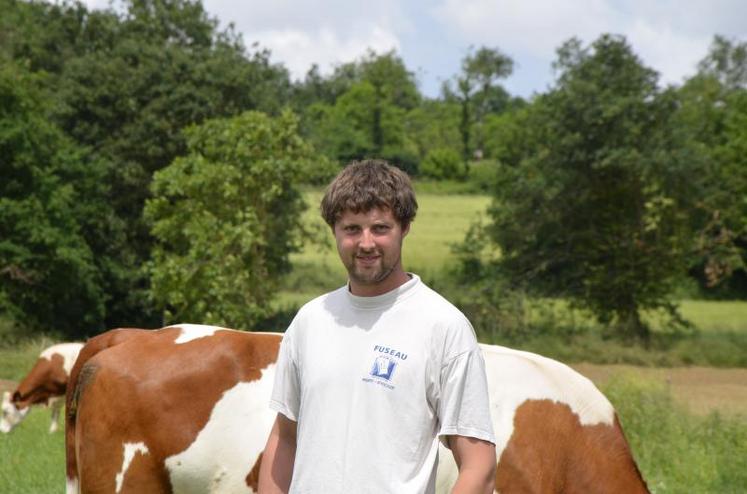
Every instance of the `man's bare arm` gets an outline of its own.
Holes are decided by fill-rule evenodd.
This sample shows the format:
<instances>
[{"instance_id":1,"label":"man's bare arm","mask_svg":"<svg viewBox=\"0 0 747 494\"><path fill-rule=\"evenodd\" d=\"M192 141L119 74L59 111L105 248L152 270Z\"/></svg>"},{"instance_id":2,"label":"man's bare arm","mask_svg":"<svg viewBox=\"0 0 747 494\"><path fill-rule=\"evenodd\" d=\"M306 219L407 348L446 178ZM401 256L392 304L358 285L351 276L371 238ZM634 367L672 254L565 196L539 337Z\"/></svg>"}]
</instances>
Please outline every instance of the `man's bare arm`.
<instances>
[{"instance_id":1,"label":"man's bare arm","mask_svg":"<svg viewBox=\"0 0 747 494\"><path fill-rule=\"evenodd\" d=\"M265 448L260 469L258 490L260 494L286 494L290 487L296 451L296 439L297 423L278 413Z\"/></svg>"},{"instance_id":2,"label":"man's bare arm","mask_svg":"<svg viewBox=\"0 0 747 494\"><path fill-rule=\"evenodd\" d=\"M496 466L496 457L495 446L490 442L470 437L452 435L447 438L459 470L458 477L451 494L492 494L494 489Z\"/></svg>"}]
</instances>

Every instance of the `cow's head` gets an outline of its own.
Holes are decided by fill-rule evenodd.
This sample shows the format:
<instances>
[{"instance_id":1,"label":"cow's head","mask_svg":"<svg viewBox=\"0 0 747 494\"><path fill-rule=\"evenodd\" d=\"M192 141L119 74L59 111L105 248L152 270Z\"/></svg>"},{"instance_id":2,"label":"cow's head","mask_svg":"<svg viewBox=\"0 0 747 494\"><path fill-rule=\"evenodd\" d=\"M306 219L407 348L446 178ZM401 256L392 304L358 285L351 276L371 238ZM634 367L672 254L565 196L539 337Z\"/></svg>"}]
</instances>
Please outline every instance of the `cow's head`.
<instances>
[{"instance_id":1,"label":"cow's head","mask_svg":"<svg viewBox=\"0 0 747 494\"><path fill-rule=\"evenodd\" d=\"M22 421L29 411L30 407L18 408L15 402L11 398L10 392L6 391L3 393L2 404L2 417L0 421L0 432L4 433L8 433Z\"/></svg>"}]
</instances>

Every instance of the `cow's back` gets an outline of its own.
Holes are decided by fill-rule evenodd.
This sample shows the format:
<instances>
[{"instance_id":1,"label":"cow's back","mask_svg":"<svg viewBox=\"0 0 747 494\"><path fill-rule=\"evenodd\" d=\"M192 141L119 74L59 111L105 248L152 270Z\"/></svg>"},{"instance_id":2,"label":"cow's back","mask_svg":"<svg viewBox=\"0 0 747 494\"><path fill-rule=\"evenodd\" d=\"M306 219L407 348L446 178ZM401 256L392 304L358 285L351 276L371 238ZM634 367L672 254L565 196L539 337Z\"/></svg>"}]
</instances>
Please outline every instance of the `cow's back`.
<instances>
[{"instance_id":1,"label":"cow's back","mask_svg":"<svg viewBox=\"0 0 747 494\"><path fill-rule=\"evenodd\" d=\"M268 406L280 335L251 333L189 325L133 334L93 355L80 367L75 400L75 428L76 460L81 492L199 492L251 492L247 480L267 437L252 437L269 431L274 416Z\"/></svg>"}]
</instances>

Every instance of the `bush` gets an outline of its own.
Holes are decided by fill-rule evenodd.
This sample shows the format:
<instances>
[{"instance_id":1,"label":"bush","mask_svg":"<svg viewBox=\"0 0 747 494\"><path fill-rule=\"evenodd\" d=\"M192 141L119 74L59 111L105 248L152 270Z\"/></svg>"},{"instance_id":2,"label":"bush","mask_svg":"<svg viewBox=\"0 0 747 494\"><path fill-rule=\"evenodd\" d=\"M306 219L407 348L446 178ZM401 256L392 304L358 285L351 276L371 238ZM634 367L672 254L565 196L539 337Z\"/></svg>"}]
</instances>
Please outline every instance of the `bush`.
<instances>
[{"instance_id":1,"label":"bush","mask_svg":"<svg viewBox=\"0 0 747 494\"><path fill-rule=\"evenodd\" d=\"M460 156L458 152L450 148L437 148L428 152L420 165L420 171L421 175L438 180L447 179L458 179L464 177L464 167Z\"/></svg>"},{"instance_id":2,"label":"bush","mask_svg":"<svg viewBox=\"0 0 747 494\"><path fill-rule=\"evenodd\" d=\"M187 131L189 153L155 174L152 186L153 198L146 203L145 218L151 222L153 235L157 241L150 267L152 295L168 322L187 320L238 328L249 328L268 315L271 299L277 290L279 275L290 270L289 253L298 247L302 233L301 216L305 206L295 184L310 162L316 161L308 145L297 134L297 118L288 111L275 118L256 112L248 112L231 119L210 120Z\"/></svg>"},{"instance_id":3,"label":"bush","mask_svg":"<svg viewBox=\"0 0 747 494\"><path fill-rule=\"evenodd\" d=\"M499 164L496 161L484 159L485 160L475 161L470 163L469 172L467 180L474 185L473 190L486 193L488 192L492 192L496 185L497 181L497 176Z\"/></svg>"}]
</instances>

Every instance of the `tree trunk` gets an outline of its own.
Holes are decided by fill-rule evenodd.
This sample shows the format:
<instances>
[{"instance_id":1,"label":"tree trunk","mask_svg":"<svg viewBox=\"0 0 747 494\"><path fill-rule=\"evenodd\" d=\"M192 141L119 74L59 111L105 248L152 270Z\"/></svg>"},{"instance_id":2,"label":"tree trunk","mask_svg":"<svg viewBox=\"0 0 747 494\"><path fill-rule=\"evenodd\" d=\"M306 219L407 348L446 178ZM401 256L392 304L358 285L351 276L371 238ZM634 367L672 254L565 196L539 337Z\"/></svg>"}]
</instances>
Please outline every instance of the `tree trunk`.
<instances>
[{"instance_id":1,"label":"tree trunk","mask_svg":"<svg viewBox=\"0 0 747 494\"><path fill-rule=\"evenodd\" d=\"M627 339L638 340L647 343L650 339L651 334L650 329L641 319L638 307L634 302L625 307L618 309L617 316L616 332L621 336Z\"/></svg>"}]
</instances>

